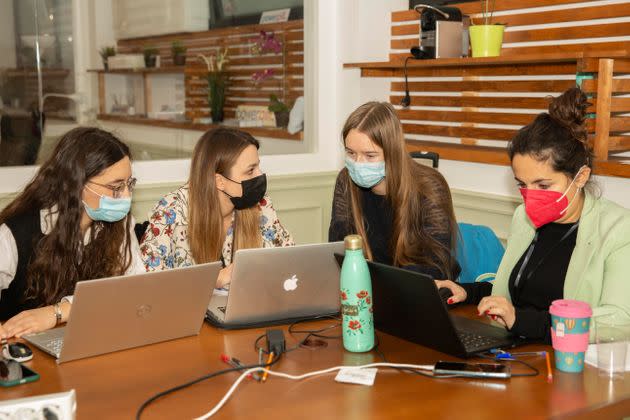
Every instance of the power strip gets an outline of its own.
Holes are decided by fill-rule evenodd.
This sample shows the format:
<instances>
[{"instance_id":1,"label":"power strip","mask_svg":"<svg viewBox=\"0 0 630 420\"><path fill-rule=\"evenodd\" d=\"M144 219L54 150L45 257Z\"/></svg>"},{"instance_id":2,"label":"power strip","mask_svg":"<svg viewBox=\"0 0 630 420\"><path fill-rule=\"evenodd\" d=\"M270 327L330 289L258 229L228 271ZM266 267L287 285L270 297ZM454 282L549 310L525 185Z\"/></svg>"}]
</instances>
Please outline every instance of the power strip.
<instances>
[{"instance_id":1,"label":"power strip","mask_svg":"<svg viewBox=\"0 0 630 420\"><path fill-rule=\"evenodd\" d=\"M4 401L0 402L0 420L5 419L36 420L74 420L76 416L76 394L74 388L73 390L65 392Z\"/></svg>"}]
</instances>

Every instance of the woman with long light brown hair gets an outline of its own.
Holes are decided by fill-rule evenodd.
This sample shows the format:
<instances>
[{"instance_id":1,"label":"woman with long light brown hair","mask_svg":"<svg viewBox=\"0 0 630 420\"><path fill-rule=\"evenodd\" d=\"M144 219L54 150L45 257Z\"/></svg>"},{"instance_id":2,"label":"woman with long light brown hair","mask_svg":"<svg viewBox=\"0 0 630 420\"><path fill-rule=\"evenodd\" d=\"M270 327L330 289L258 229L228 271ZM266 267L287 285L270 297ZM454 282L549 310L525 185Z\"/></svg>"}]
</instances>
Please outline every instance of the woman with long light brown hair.
<instances>
[{"instance_id":1,"label":"woman with long light brown hair","mask_svg":"<svg viewBox=\"0 0 630 420\"><path fill-rule=\"evenodd\" d=\"M266 192L266 176L260 171L258 150L259 142L249 134L235 129L219 128L206 132L199 140L194 149L188 183L161 199L153 210L149 226L142 240L141 251L147 272L222 260L224 267L217 278L216 288L226 287L231 281L232 255L237 249L284 246L294 245L292 237L281 224Z\"/></svg>"},{"instance_id":2,"label":"woman with long light brown hair","mask_svg":"<svg viewBox=\"0 0 630 420\"><path fill-rule=\"evenodd\" d=\"M429 167L416 163L406 151L402 126L392 105L380 102L369 102L356 109L348 118L343 128L342 135L346 154L345 167L338 176L335 189L331 224L329 230L329 241L337 241L352 233L360 234L364 241L364 251L368 259L425 273L437 279L456 279L460 270L454 255L457 230L449 187L440 173Z\"/></svg>"}]
</instances>

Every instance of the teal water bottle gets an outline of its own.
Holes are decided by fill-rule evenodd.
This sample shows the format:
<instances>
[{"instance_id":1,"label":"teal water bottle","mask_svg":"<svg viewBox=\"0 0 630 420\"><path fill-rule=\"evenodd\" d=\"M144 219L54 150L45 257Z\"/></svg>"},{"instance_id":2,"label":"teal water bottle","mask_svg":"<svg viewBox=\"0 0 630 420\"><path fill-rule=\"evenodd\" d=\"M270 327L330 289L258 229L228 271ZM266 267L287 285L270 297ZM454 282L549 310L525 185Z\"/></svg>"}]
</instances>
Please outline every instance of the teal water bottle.
<instances>
[{"instance_id":1,"label":"teal water bottle","mask_svg":"<svg viewBox=\"0 0 630 420\"><path fill-rule=\"evenodd\" d=\"M374 346L374 328L372 308L372 291L370 273L363 252L362 238L358 235L349 235L344 238L345 250L345 257L341 269L340 282L343 344L345 349L352 352L365 352L371 350Z\"/></svg>"}]
</instances>

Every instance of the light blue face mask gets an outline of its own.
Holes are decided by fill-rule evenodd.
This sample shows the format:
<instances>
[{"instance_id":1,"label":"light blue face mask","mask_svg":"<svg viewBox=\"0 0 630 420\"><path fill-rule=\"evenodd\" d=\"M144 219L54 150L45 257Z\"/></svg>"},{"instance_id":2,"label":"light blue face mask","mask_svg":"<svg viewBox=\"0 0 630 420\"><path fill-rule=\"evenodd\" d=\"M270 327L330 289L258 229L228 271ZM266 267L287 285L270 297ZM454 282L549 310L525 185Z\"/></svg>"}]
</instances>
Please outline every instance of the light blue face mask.
<instances>
[{"instance_id":1,"label":"light blue face mask","mask_svg":"<svg viewBox=\"0 0 630 420\"><path fill-rule=\"evenodd\" d=\"M375 162L368 162L362 163L356 162L349 158L345 158L345 165L353 182L359 186L365 188L371 188L381 182L385 177L385 161Z\"/></svg>"},{"instance_id":2,"label":"light blue face mask","mask_svg":"<svg viewBox=\"0 0 630 420\"><path fill-rule=\"evenodd\" d=\"M86 212L91 219L95 221L101 221L113 223L121 220L126 217L130 210L131 206L131 197L121 198L114 198L107 196L101 195L86 186L89 190L100 197L98 208L94 209L90 208L85 202L83 202Z\"/></svg>"}]
</instances>

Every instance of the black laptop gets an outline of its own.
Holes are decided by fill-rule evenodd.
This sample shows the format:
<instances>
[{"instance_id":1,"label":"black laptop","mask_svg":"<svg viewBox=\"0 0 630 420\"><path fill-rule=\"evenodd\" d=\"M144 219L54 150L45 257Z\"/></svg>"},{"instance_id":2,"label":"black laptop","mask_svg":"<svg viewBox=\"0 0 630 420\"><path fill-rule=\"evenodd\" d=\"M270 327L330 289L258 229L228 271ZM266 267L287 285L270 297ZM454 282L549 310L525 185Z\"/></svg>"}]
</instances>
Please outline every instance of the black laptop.
<instances>
[{"instance_id":1,"label":"black laptop","mask_svg":"<svg viewBox=\"0 0 630 420\"><path fill-rule=\"evenodd\" d=\"M374 324L377 330L457 357L466 358L490 349L511 347L523 343L522 339L509 333L506 329L497 327L475 320L449 314L448 309L438 293L437 287L431 276L383 264L368 261L372 284ZM336 253L339 264L343 257Z\"/></svg>"}]
</instances>

